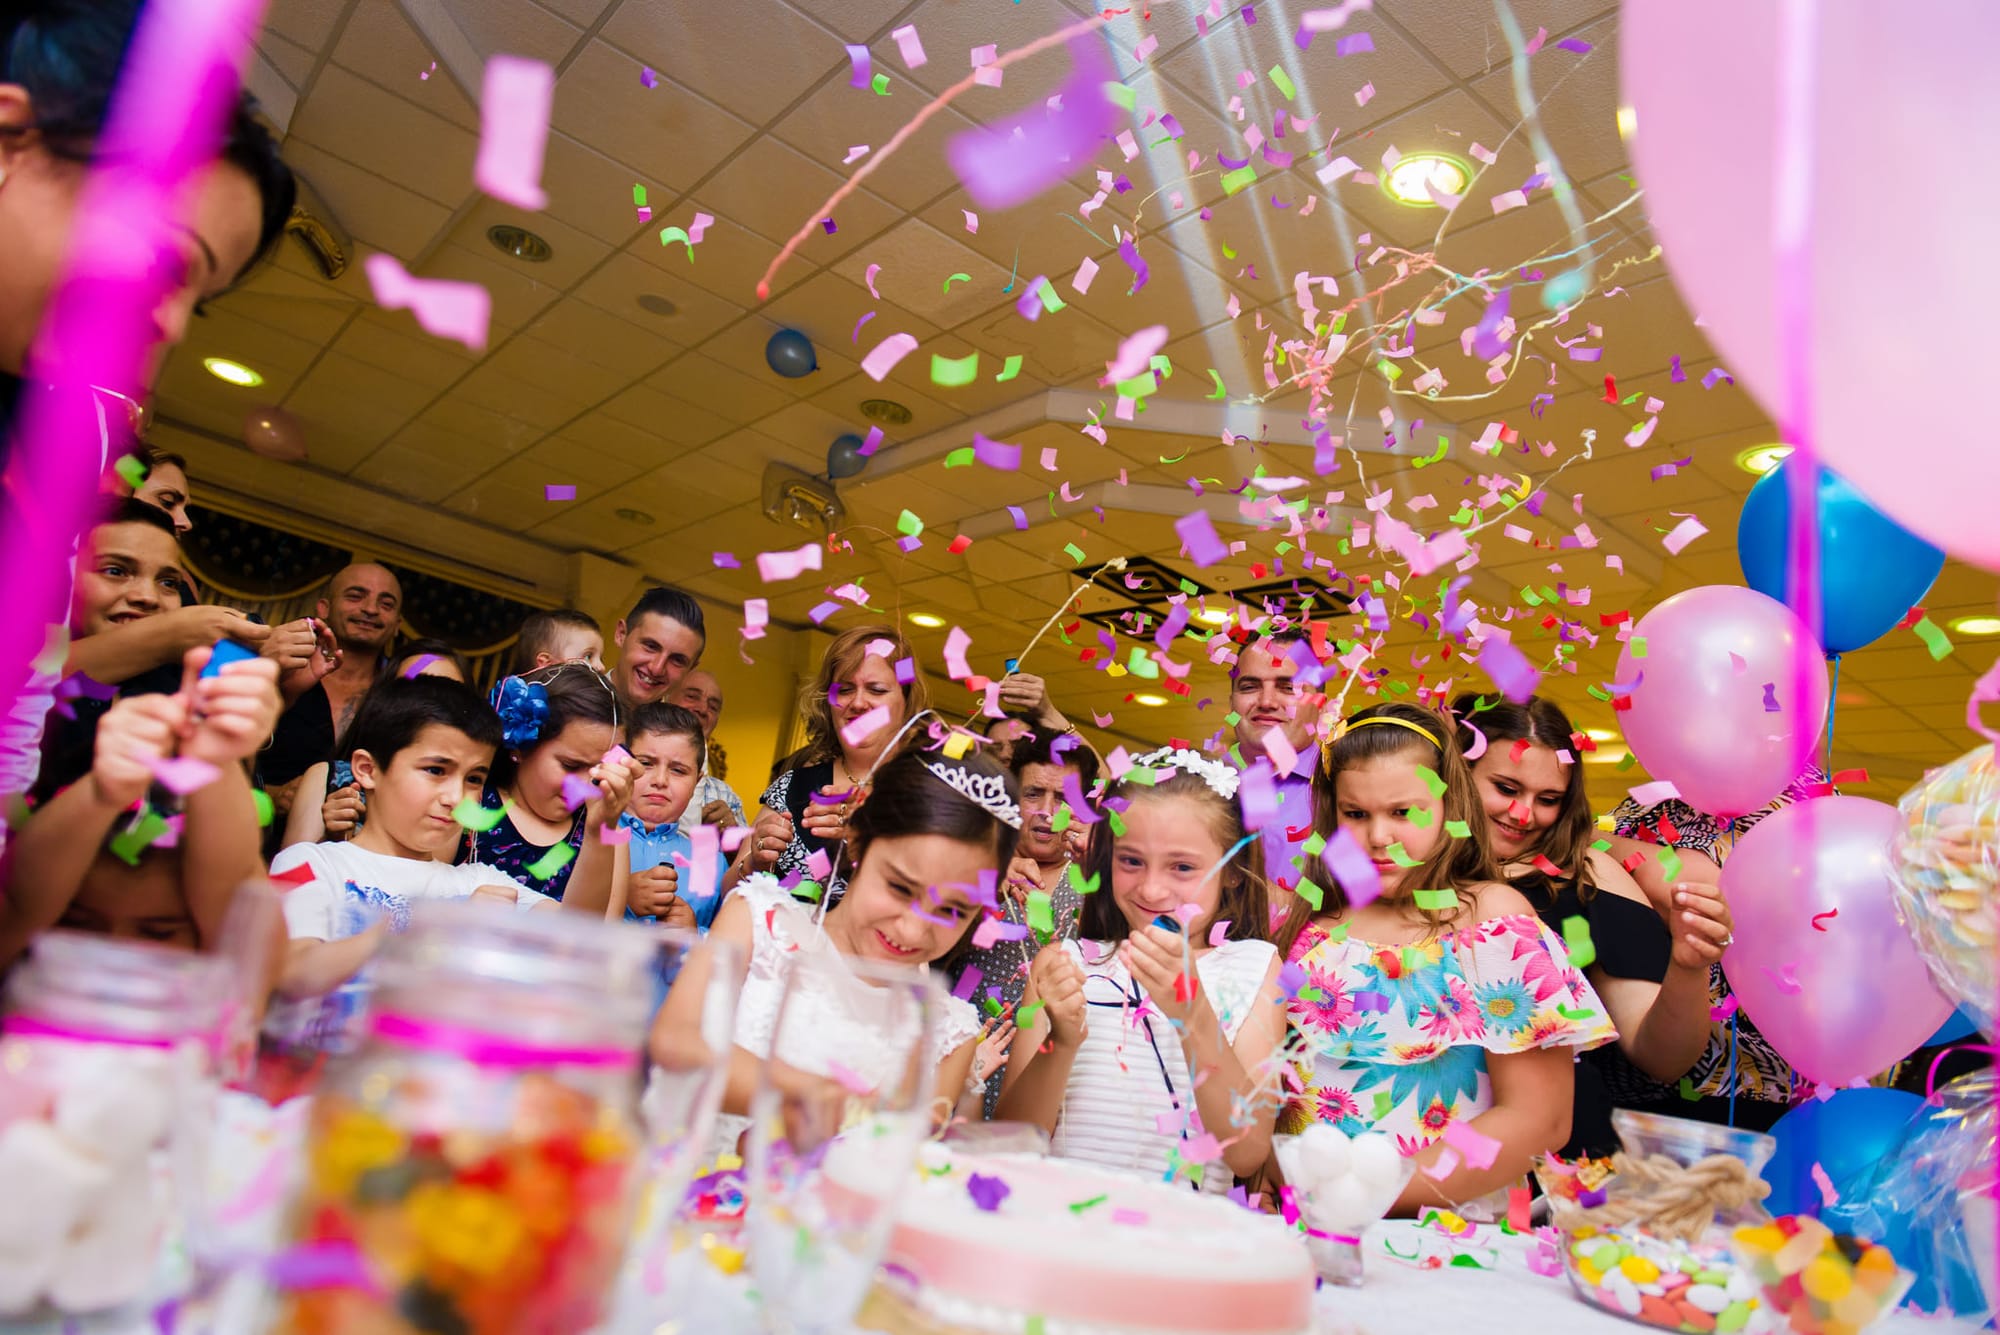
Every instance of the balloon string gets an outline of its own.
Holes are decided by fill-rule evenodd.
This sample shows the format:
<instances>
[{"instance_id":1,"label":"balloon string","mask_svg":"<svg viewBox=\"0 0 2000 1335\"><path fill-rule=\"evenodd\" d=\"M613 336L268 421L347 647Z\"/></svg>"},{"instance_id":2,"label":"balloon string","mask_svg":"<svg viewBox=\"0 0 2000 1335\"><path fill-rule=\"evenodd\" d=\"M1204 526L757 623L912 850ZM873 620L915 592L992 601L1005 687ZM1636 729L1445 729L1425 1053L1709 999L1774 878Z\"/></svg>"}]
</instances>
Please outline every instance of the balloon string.
<instances>
[{"instance_id":1,"label":"balloon string","mask_svg":"<svg viewBox=\"0 0 2000 1335\"><path fill-rule=\"evenodd\" d=\"M1832 666L1832 681L1827 712L1823 753L1823 768L1829 782L1834 773L1833 756L1836 716L1838 700L1838 687L1842 657L1839 653L1829 656Z\"/></svg>"}]
</instances>

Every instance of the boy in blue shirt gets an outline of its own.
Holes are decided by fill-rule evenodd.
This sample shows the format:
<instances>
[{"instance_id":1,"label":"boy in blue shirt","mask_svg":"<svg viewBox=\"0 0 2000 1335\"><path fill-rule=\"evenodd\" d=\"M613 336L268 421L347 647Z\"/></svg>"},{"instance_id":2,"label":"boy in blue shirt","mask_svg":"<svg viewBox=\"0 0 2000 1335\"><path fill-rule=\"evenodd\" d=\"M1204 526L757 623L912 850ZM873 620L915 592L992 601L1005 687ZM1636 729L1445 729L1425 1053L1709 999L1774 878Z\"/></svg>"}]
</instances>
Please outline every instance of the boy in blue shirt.
<instances>
[{"instance_id":1,"label":"boy in blue shirt","mask_svg":"<svg viewBox=\"0 0 2000 1335\"><path fill-rule=\"evenodd\" d=\"M627 918L708 930L722 899L716 885L721 861L714 858L707 878L697 876L692 840L677 824L690 803L703 770L705 747L700 720L689 709L657 702L639 706L630 717L625 745L639 769L621 826L630 832ZM696 883L705 878L705 889Z\"/></svg>"}]
</instances>

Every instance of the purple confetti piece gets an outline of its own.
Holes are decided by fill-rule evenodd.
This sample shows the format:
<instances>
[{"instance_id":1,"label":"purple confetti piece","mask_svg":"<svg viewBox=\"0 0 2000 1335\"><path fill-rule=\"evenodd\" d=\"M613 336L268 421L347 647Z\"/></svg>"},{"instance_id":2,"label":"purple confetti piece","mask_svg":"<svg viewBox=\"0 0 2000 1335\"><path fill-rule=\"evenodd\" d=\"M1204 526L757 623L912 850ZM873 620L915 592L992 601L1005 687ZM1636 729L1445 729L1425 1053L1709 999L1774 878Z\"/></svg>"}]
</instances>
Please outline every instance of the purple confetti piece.
<instances>
[{"instance_id":1,"label":"purple confetti piece","mask_svg":"<svg viewBox=\"0 0 2000 1335\"><path fill-rule=\"evenodd\" d=\"M984 1212L994 1212L998 1210L1002 1202L1011 1194L1011 1190L1005 1182L997 1176L974 1173L968 1179L966 1185L968 1192L978 1209Z\"/></svg>"},{"instance_id":2,"label":"purple confetti piece","mask_svg":"<svg viewBox=\"0 0 2000 1335\"><path fill-rule=\"evenodd\" d=\"M1712 389L1718 381L1724 381L1733 386L1736 382L1731 374L1719 366L1711 369L1703 376L1702 385L1705 390Z\"/></svg>"},{"instance_id":3,"label":"purple confetti piece","mask_svg":"<svg viewBox=\"0 0 2000 1335\"><path fill-rule=\"evenodd\" d=\"M1174 527L1190 557L1199 568L1213 565L1227 558L1229 549L1216 535L1211 518L1206 511L1196 510L1175 521Z\"/></svg>"},{"instance_id":4,"label":"purple confetti piece","mask_svg":"<svg viewBox=\"0 0 2000 1335\"><path fill-rule=\"evenodd\" d=\"M1373 52L1375 48L1371 34L1364 32L1347 35L1336 42L1336 56L1345 56L1362 53Z\"/></svg>"},{"instance_id":5,"label":"purple confetti piece","mask_svg":"<svg viewBox=\"0 0 2000 1335\"><path fill-rule=\"evenodd\" d=\"M977 965L968 965L952 992L952 996L961 1000L971 1000L984 976L982 971Z\"/></svg>"},{"instance_id":6,"label":"purple confetti piece","mask_svg":"<svg viewBox=\"0 0 2000 1335\"><path fill-rule=\"evenodd\" d=\"M576 487L572 484L546 484L545 489L545 501L572 501L576 499Z\"/></svg>"},{"instance_id":7,"label":"purple confetti piece","mask_svg":"<svg viewBox=\"0 0 2000 1335\"><path fill-rule=\"evenodd\" d=\"M1358 908L1379 898L1382 890L1380 872L1350 830L1343 826L1337 828L1322 852L1322 861L1339 885L1350 907Z\"/></svg>"},{"instance_id":8,"label":"purple confetti piece","mask_svg":"<svg viewBox=\"0 0 2000 1335\"><path fill-rule=\"evenodd\" d=\"M719 551L712 554L712 560L714 567L728 569L741 569L741 564L739 560L732 552Z\"/></svg>"},{"instance_id":9,"label":"purple confetti piece","mask_svg":"<svg viewBox=\"0 0 2000 1335\"><path fill-rule=\"evenodd\" d=\"M826 234L831 235L837 233L838 228L834 218L828 217L821 220L821 224Z\"/></svg>"},{"instance_id":10,"label":"purple confetti piece","mask_svg":"<svg viewBox=\"0 0 2000 1335\"><path fill-rule=\"evenodd\" d=\"M1174 639L1178 637L1189 621L1189 615L1186 604L1183 602L1172 605L1166 619L1154 636L1155 643L1162 650L1168 649Z\"/></svg>"},{"instance_id":11,"label":"purple confetti piece","mask_svg":"<svg viewBox=\"0 0 2000 1335\"><path fill-rule=\"evenodd\" d=\"M838 602L829 600L818 604L809 611L808 615L815 625L821 624L841 610Z\"/></svg>"},{"instance_id":12,"label":"purple confetti piece","mask_svg":"<svg viewBox=\"0 0 2000 1335\"><path fill-rule=\"evenodd\" d=\"M1301 23L1293 38L1296 46L1302 51L1309 50L1315 31Z\"/></svg>"},{"instance_id":13,"label":"purple confetti piece","mask_svg":"<svg viewBox=\"0 0 2000 1335\"><path fill-rule=\"evenodd\" d=\"M1489 300L1485 310L1475 329L1473 341L1473 354L1483 360L1490 360L1506 351L1507 345L1498 335L1499 328L1509 317L1511 301L1511 289L1503 289Z\"/></svg>"},{"instance_id":14,"label":"purple confetti piece","mask_svg":"<svg viewBox=\"0 0 2000 1335\"><path fill-rule=\"evenodd\" d=\"M1241 772L1238 797L1242 810L1245 829L1259 832L1278 819L1278 800L1272 776L1272 765L1266 757L1260 757L1250 766Z\"/></svg>"},{"instance_id":15,"label":"purple confetti piece","mask_svg":"<svg viewBox=\"0 0 2000 1335\"><path fill-rule=\"evenodd\" d=\"M864 45L847 44L845 48L851 63L850 86L859 89L867 89L871 87L872 75L872 58L868 47Z\"/></svg>"},{"instance_id":16,"label":"purple confetti piece","mask_svg":"<svg viewBox=\"0 0 2000 1335\"><path fill-rule=\"evenodd\" d=\"M1254 6L1247 5L1242 8L1241 13L1244 20L1247 25L1254 25L1257 21Z\"/></svg>"},{"instance_id":17,"label":"purple confetti piece","mask_svg":"<svg viewBox=\"0 0 2000 1335\"><path fill-rule=\"evenodd\" d=\"M1141 256L1131 236L1127 235L1121 241L1119 251L1121 258L1134 271L1135 279L1127 295L1135 294L1145 286L1149 279L1149 266Z\"/></svg>"},{"instance_id":18,"label":"purple confetti piece","mask_svg":"<svg viewBox=\"0 0 2000 1335\"><path fill-rule=\"evenodd\" d=\"M856 453L864 457L870 457L878 450L884 439L884 434L881 427L871 427L861 447Z\"/></svg>"},{"instance_id":19,"label":"purple confetti piece","mask_svg":"<svg viewBox=\"0 0 2000 1335\"><path fill-rule=\"evenodd\" d=\"M1766 713L1782 713L1782 707L1776 698L1775 689L1775 683L1768 682L1763 684L1763 708Z\"/></svg>"},{"instance_id":20,"label":"purple confetti piece","mask_svg":"<svg viewBox=\"0 0 2000 1335\"><path fill-rule=\"evenodd\" d=\"M1016 530L1025 531L1030 527L1024 508L1009 504L1006 508L1012 519Z\"/></svg>"},{"instance_id":21,"label":"purple confetti piece","mask_svg":"<svg viewBox=\"0 0 2000 1335\"><path fill-rule=\"evenodd\" d=\"M915 663L912 658L906 657L897 661L895 668L896 678L899 684L907 685L915 681L916 671Z\"/></svg>"},{"instance_id":22,"label":"purple confetti piece","mask_svg":"<svg viewBox=\"0 0 2000 1335\"><path fill-rule=\"evenodd\" d=\"M1217 159L1220 165L1231 170L1239 170L1249 165L1249 156L1239 159L1232 158L1225 154L1218 152Z\"/></svg>"},{"instance_id":23,"label":"purple confetti piece","mask_svg":"<svg viewBox=\"0 0 2000 1335\"><path fill-rule=\"evenodd\" d=\"M574 811L596 797L597 789L591 782L580 775L572 773L565 775L562 785L562 795L567 810Z\"/></svg>"},{"instance_id":24,"label":"purple confetti piece","mask_svg":"<svg viewBox=\"0 0 2000 1335\"><path fill-rule=\"evenodd\" d=\"M1050 112L1042 105L1013 119L955 135L947 145L947 159L977 204L992 209L1009 208L1028 201L1064 179L1088 161L1115 126L1114 108L1102 89L1114 76L1096 43L1081 40L1070 44L1075 71L1059 92L1059 110Z\"/></svg>"},{"instance_id":25,"label":"purple confetti piece","mask_svg":"<svg viewBox=\"0 0 2000 1335\"><path fill-rule=\"evenodd\" d=\"M651 89L657 87L659 81L656 72L649 67L642 67L640 81L644 87Z\"/></svg>"},{"instance_id":26,"label":"purple confetti piece","mask_svg":"<svg viewBox=\"0 0 2000 1335\"><path fill-rule=\"evenodd\" d=\"M334 1288L351 1288L378 1298L387 1294L371 1273L362 1254L352 1243L343 1241L301 1245L280 1253L264 1263L265 1276L272 1285L286 1292Z\"/></svg>"},{"instance_id":27,"label":"purple confetti piece","mask_svg":"<svg viewBox=\"0 0 2000 1335\"><path fill-rule=\"evenodd\" d=\"M1070 809L1073 820L1086 825L1097 824L1102 817L1095 811L1083 792L1077 774L1073 768L1065 773L1063 796Z\"/></svg>"},{"instance_id":28,"label":"purple confetti piece","mask_svg":"<svg viewBox=\"0 0 2000 1335\"><path fill-rule=\"evenodd\" d=\"M1682 383L1686 381L1687 377L1683 369L1681 356L1676 355L1671 358L1671 370L1670 379L1672 383Z\"/></svg>"},{"instance_id":29,"label":"purple confetti piece","mask_svg":"<svg viewBox=\"0 0 2000 1335\"><path fill-rule=\"evenodd\" d=\"M1352 993L1351 1000L1354 1010L1361 1012L1387 1013L1391 1006L1391 998L1386 994L1380 992L1363 990Z\"/></svg>"},{"instance_id":30,"label":"purple confetti piece","mask_svg":"<svg viewBox=\"0 0 2000 1335\"><path fill-rule=\"evenodd\" d=\"M1481 644L1479 664L1486 674L1510 701L1525 702L1535 693L1541 674L1512 641L1493 637Z\"/></svg>"},{"instance_id":31,"label":"purple confetti piece","mask_svg":"<svg viewBox=\"0 0 2000 1335\"><path fill-rule=\"evenodd\" d=\"M404 666L399 675L406 679L412 679L422 675L428 666L441 660L438 655L426 653L419 655Z\"/></svg>"},{"instance_id":32,"label":"purple confetti piece","mask_svg":"<svg viewBox=\"0 0 2000 1335\"><path fill-rule=\"evenodd\" d=\"M850 343L858 343L858 336L863 326L875 317L877 312L872 310L863 314L855 324L850 339Z\"/></svg>"},{"instance_id":33,"label":"purple confetti piece","mask_svg":"<svg viewBox=\"0 0 2000 1335\"><path fill-rule=\"evenodd\" d=\"M975 458L981 463L998 470L1012 471L1019 469L1021 458L1021 449L1019 445L995 441L976 431L973 449Z\"/></svg>"},{"instance_id":34,"label":"purple confetti piece","mask_svg":"<svg viewBox=\"0 0 2000 1335\"><path fill-rule=\"evenodd\" d=\"M1580 54L1588 53L1593 49L1592 44L1579 38L1566 38L1556 43L1556 47Z\"/></svg>"}]
</instances>

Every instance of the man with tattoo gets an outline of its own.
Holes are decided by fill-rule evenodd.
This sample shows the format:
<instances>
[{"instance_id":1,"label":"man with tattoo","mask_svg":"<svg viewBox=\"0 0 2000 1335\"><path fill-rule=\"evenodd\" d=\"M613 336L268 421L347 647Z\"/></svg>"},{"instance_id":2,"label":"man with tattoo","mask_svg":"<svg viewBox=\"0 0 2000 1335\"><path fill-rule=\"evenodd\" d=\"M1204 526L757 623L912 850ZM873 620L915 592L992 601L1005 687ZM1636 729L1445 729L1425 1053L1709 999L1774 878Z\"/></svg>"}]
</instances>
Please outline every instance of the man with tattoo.
<instances>
[{"instance_id":1,"label":"man with tattoo","mask_svg":"<svg viewBox=\"0 0 2000 1335\"><path fill-rule=\"evenodd\" d=\"M380 564L365 562L347 566L334 576L315 610L325 629L317 662L299 670L308 683L281 717L269 748L261 755L261 773L281 816L288 807L293 784L307 768L330 757L335 743L374 680L400 625L403 594L396 576Z\"/></svg>"}]
</instances>

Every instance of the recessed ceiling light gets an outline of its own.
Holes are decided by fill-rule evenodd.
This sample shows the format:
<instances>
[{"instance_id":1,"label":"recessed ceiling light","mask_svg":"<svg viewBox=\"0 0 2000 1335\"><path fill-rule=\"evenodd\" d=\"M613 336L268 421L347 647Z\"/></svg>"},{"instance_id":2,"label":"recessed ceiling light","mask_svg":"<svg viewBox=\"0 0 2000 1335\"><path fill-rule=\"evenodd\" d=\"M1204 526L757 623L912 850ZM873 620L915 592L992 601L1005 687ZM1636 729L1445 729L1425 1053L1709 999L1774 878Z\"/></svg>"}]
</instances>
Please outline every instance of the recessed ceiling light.
<instances>
[{"instance_id":1,"label":"recessed ceiling light","mask_svg":"<svg viewBox=\"0 0 2000 1335\"><path fill-rule=\"evenodd\" d=\"M203 360L203 365L210 374L228 383L241 387L255 387L263 384L264 378L260 373L241 363L226 358L208 357Z\"/></svg>"},{"instance_id":2,"label":"recessed ceiling light","mask_svg":"<svg viewBox=\"0 0 2000 1335\"><path fill-rule=\"evenodd\" d=\"M1616 731L1602 728L1588 728L1585 735L1594 741L1602 742L1618 740L1619 735Z\"/></svg>"},{"instance_id":3,"label":"recessed ceiling light","mask_svg":"<svg viewBox=\"0 0 2000 1335\"><path fill-rule=\"evenodd\" d=\"M907 614L907 619L913 624L929 629L942 628L946 623L944 618L927 612L915 612Z\"/></svg>"},{"instance_id":4,"label":"recessed ceiling light","mask_svg":"<svg viewBox=\"0 0 2000 1335\"><path fill-rule=\"evenodd\" d=\"M1167 697L1150 693L1142 693L1133 695L1134 701L1139 704L1154 707L1166 706L1169 702Z\"/></svg>"},{"instance_id":5,"label":"recessed ceiling light","mask_svg":"<svg viewBox=\"0 0 2000 1335\"><path fill-rule=\"evenodd\" d=\"M2000 617L1988 615L1973 615L1956 618L1949 623L1950 629L1962 635L1977 637L2000 635Z\"/></svg>"},{"instance_id":6,"label":"recessed ceiling light","mask_svg":"<svg viewBox=\"0 0 2000 1335\"><path fill-rule=\"evenodd\" d=\"M1629 140L1636 134L1638 119L1636 108L1628 105L1618 107L1616 115L1616 123L1621 139Z\"/></svg>"},{"instance_id":7,"label":"recessed ceiling light","mask_svg":"<svg viewBox=\"0 0 2000 1335\"><path fill-rule=\"evenodd\" d=\"M618 508L614 512L615 517L633 524L643 526L651 526L656 522L654 517L648 513L637 509L627 508Z\"/></svg>"},{"instance_id":8,"label":"recessed ceiling light","mask_svg":"<svg viewBox=\"0 0 2000 1335\"><path fill-rule=\"evenodd\" d=\"M914 416L908 407L894 401L883 399L871 399L863 401L859 404L859 410L863 416L872 420L892 425L908 425Z\"/></svg>"},{"instance_id":9,"label":"recessed ceiling light","mask_svg":"<svg viewBox=\"0 0 2000 1335\"><path fill-rule=\"evenodd\" d=\"M1769 473L1785 458L1792 454L1792 447L1780 444L1767 444L1744 450L1736 458L1737 466L1747 472L1759 476Z\"/></svg>"},{"instance_id":10,"label":"recessed ceiling light","mask_svg":"<svg viewBox=\"0 0 2000 1335\"><path fill-rule=\"evenodd\" d=\"M549 261L553 253L550 244L538 235L514 225L500 224L488 228L487 235L489 242L505 254L524 261L537 263Z\"/></svg>"},{"instance_id":11,"label":"recessed ceiling light","mask_svg":"<svg viewBox=\"0 0 2000 1335\"><path fill-rule=\"evenodd\" d=\"M1622 746L1608 748L1602 747L1593 752L1586 753L1584 760L1586 764L1616 764L1625 761L1630 752Z\"/></svg>"},{"instance_id":12,"label":"recessed ceiling light","mask_svg":"<svg viewBox=\"0 0 2000 1335\"><path fill-rule=\"evenodd\" d=\"M1227 625L1233 616L1229 609L1212 608L1198 611L1194 615L1194 620L1206 625L1215 626Z\"/></svg>"},{"instance_id":13,"label":"recessed ceiling light","mask_svg":"<svg viewBox=\"0 0 2000 1335\"><path fill-rule=\"evenodd\" d=\"M653 293L643 293L636 297L636 304L642 309L659 317L671 317L677 315L679 311L678 305L666 297Z\"/></svg>"},{"instance_id":14,"label":"recessed ceiling light","mask_svg":"<svg viewBox=\"0 0 2000 1335\"><path fill-rule=\"evenodd\" d=\"M1436 208L1430 187L1434 187L1440 195L1461 195L1471 178L1470 168L1458 159L1445 154L1423 153L1402 157L1383 179L1383 189L1395 200L1406 205Z\"/></svg>"}]
</instances>

